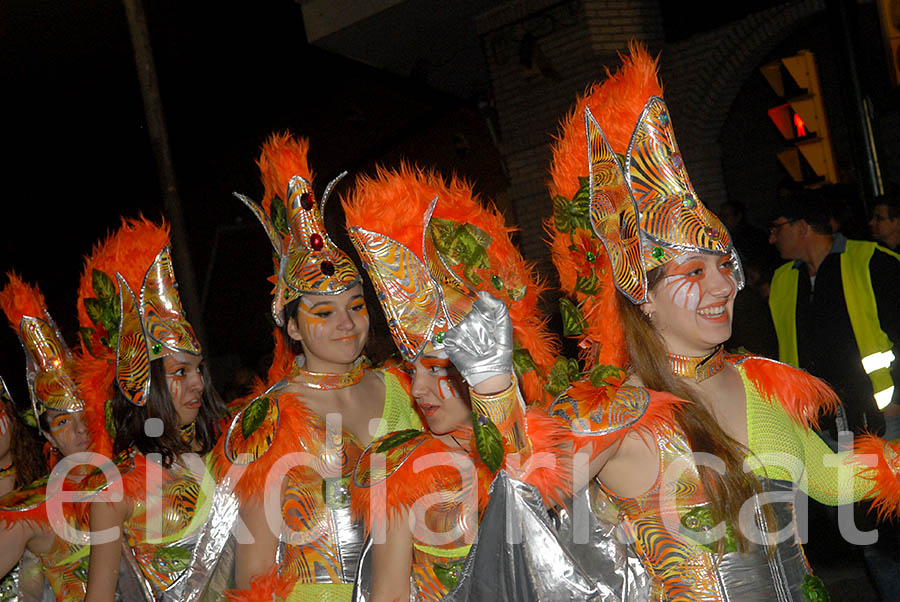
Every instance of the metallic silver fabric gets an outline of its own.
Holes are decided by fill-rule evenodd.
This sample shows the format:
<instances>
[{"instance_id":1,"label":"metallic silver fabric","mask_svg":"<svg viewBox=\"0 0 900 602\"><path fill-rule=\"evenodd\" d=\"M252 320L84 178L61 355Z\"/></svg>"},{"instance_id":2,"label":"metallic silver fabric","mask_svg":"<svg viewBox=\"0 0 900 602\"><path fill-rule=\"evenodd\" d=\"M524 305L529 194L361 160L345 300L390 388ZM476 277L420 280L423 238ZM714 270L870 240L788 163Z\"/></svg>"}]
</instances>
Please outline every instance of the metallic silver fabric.
<instances>
[{"instance_id":1,"label":"metallic silver fabric","mask_svg":"<svg viewBox=\"0 0 900 602\"><path fill-rule=\"evenodd\" d=\"M0 581L0 602L18 602L19 598L18 594L19 590L19 566L17 565L7 574Z\"/></svg>"},{"instance_id":2,"label":"metallic silver fabric","mask_svg":"<svg viewBox=\"0 0 900 602\"><path fill-rule=\"evenodd\" d=\"M806 576L810 574L801 546L794 513L793 501L779 500L767 504L773 511L777 529L767 528L770 533L787 528L793 532L791 536L778 543L773 554L769 556L764 545L752 545L746 553L735 552L724 555L718 567L718 577L724 600L728 602L802 602L806 600L802 588ZM765 491L787 493L793 499L793 483L768 479L761 479ZM766 524L762 509L756 504L756 525L762 528Z\"/></svg>"},{"instance_id":3,"label":"metallic silver fabric","mask_svg":"<svg viewBox=\"0 0 900 602\"><path fill-rule=\"evenodd\" d=\"M607 602L593 576L589 576L559 543L553 523L545 510L540 496L534 487L510 478L501 469L491 486L490 502L482 517L476 541L466 558L458 584L442 599L448 602L501 602L506 601L527 602ZM367 543L354 590L354 602L367 602L370 598L370 547ZM411 600L415 599L415 592L412 588Z\"/></svg>"},{"instance_id":4,"label":"metallic silver fabric","mask_svg":"<svg viewBox=\"0 0 900 602\"><path fill-rule=\"evenodd\" d=\"M599 594L598 600L605 602L632 602L647 600L650 594L651 580L640 561L627 541L627 537L619 525L616 508L594 480L573 497L571 507L555 511L559 542L589 576L595 581Z\"/></svg>"}]
</instances>

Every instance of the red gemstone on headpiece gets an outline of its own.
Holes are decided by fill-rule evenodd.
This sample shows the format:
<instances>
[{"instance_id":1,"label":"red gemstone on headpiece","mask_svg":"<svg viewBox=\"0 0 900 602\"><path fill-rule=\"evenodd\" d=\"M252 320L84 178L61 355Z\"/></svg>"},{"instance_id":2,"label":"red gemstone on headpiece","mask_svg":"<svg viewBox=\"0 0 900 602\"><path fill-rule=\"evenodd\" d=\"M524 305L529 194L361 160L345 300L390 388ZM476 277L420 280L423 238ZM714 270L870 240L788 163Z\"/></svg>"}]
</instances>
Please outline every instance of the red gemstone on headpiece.
<instances>
[{"instance_id":1,"label":"red gemstone on headpiece","mask_svg":"<svg viewBox=\"0 0 900 602\"><path fill-rule=\"evenodd\" d=\"M309 192L302 193L300 198L301 206L304 210L309 210L313 208L313 203L312 194Z\"/></svg>"},{"instance_id":2,"label":"red gemstone on headpiece","mask_svg":"<svg viewBox=\"0 0 900 602\"><path fill-rule=\"evenodd\" d=\"M323 274L327 276L333 275L335 270L332 262L325 260L320 265L320 269Z\"/></svg>"},{"instance_id":3,"label":"red gemstone on headpiece","mask_svg":"<svg viewBox=\"0 0 900 602\"><path fill-rule=\"evenodd\" d=\"M318 251L322 249L324 243L323 239L321 235L317 233L313 233L310 237L309 241L311 247L314 251Z\"/></svg>"},{"instance_id":4,"label":"red gemstone on headpiece","mask_svg":"<svg viewBox=\"0 0 900 602\"><path fill-rule=\"evenodd\" d=\"M675 168L680 170L683 166L683 159L680 153L676 153L672 155L672 162Z\"/></svg>"}]
</instances>

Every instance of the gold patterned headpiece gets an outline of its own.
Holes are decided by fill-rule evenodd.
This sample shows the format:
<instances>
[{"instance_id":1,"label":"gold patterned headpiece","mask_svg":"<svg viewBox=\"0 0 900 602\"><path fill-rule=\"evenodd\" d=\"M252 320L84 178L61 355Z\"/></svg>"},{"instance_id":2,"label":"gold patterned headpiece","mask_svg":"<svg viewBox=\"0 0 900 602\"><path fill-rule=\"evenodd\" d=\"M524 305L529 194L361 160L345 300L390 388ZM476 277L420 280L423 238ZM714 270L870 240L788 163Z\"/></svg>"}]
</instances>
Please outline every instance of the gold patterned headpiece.
<instances>
[{"instance_id":1,"label":"gold patterned headpiece","mask_svg":"<svg viewBox=\"0 0 900 602\"><path fill-rule=\"evenodd\" d=\"M126 397L137 406L144 406L148 399L150 387L149 362L180 352L198 356L202 354L201 347L182 307L173 268L170 248L166 246L156 256L144 276L139 297L135 295L125 278L117 271L116 276L119 285L120 307L121 317L119 327L116 361L116 374L118 385Z\"/></svg>"},{"instance_id":2,"label":"gold patterned headpiece","mask_svg":"<svg viewBox=\"0 0 900 602\"><path fill-rule=\"evenodd\" d=\"M25 283L14 273L8 273L9 282L0 293L0 304L11 326L16 332L26 354L26 378L36 421L48 409L66 412L75 412L83 410L84 402L72 375L73 356L48 311L43 296L38 288Z\"/></svg>"},{"instance_id":3,"label":"gold patterned headpiece","mask_svg":"<svg viewBox=\"0 0 900 602\"><path fill-rule=\"evenodd\" d=\"M258 204L242 194L234 193L254 214L263 226L274 249L277 268L272 313L277 325L284 326L283 309L287 304L305 294L334 295L347 290L360 282L359 272L352 260L330 240L322 217L330 193L334 186L346 173L342 173L326 186L321 203L317 205L312 185L313 175L307 165L308 139L295 140L287 133L274 135L264 143L258 163L265 189L264 199Z\"/></svg>"},{"instance_id":4,"label":"gold patterned headpiece","mask_svg":"<svg viewBox=\"0 0 900 602\"><path fill-rule=\"evenodd\" d=\"M446 182L440 175L403 166L398 170L380 170L375 178L359 177L350 195L342 199L350 236L374 285L396 346L406 361L413 361L426 351L442 347L443 334L458 323L470 311L479 291L485 291L503 300L509 309L515 342L514 364L531 401L540 399L542 388L538 374L548 375L556 358L556 344L546 328L538 306L539 293L543 290L532 269L513 245L501 214L478 200L470 185L456 177Z\"/></svg>"}]
</instances>

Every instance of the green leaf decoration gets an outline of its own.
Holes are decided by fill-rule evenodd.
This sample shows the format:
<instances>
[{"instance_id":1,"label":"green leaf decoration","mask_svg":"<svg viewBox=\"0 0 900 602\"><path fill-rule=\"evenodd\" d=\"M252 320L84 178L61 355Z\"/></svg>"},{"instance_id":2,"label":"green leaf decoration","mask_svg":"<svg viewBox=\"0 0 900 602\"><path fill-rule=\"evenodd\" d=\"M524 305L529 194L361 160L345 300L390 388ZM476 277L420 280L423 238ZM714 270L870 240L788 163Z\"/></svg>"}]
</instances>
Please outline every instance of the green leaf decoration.
<instances>
[{"instance_id":1,"label":"green leaf decoration","mask_svg":"<svg viewBox=\"0 0 900 602\"><path fill-rule=\"evenodd\" d=\"M245 440L249 438L260 426L263 422L268 411L270 402L268 397L263 396L257 398L246 407L242 414L241 423L242 434Z\"/></svg>"},{"instance_id":2,"label":"green leaf decoration","mask_svg":"<svg viewBox=\"0 0 900 602\"><path fill-rule=\"evenodd\" d=\"M100 270L94 269L92 271L92 287L95 294L100 300L110 299L114 298L116 295L115 285L112 279L104 272Z\"/></svg>"},{"instance_id":3,"label":"green leaf decoration","mask_svg":"<svg viewBox=\"0 0 900 602\"><path fill-rule=\"evenodd\" d=\"M581 275L577 276L575 287L576 291L580 292L587 295L595 295L600 289L600 282L595 274L591 271L588 276Z\"/></svg>"},{"instance_id":4,"label":"green leaf decoration","mask_svg":"<svg viewBox=\"0 0 900 602\"><path fill-rule=\"evenodd\" d=\"M422 434L422 431L414 429L407 429L392 433L382 440L374 450L377 453L384 453L393 449Z\"/></svg>"},{"instance_id":5,"label":"green leaf decoration","mask_svg":"<svg viewBox=\"0 0 900 602\"><path fill-rule=\"evenodd\" d=\"M85 309L89 317L94 324L101 324L105 306L101 299L95 298L85 298L84 303Z\"/></svg>"},{"instance_id":6,"label":"green leaf decoration","mask_svg":"<svg viewBox=\"0 0 900 602\"><path fill-rule=\"evenodd\" d=\"M85 327L79 327L79 333L82 339L84 346L87 350L92 356L96 357L96 354L92 347L91 340L94 331L92 329Z\"/></svg>"},{"instance_id":7,"label":"green leaf decoration","mask_svg":"<svg viewBox=\"0 0 900 602\"><path fill-rule=\"evenodd\" d=\"M277 231L283 235L287 235L289 232L289 226L287 220L287 212L285 202L277 195L273 197L270 207L270 214L273 226Z\"/></svg>"},{"instance_id":8,"label":"green leaf decoration","mask_svg":"<svg viewBox=\"0 0 900 602\"><path fill-rule=\"evenodd\" d=\"M20 416L25 423L29 426L34 428L38 428L37 421L31 408L26 409L21 411Z\"/></svg>"},{"instance_id":9,"label":"green leaf decoration","mask_svg":"<svg viewBox=\"0 0 900 602\"><path fill-rule=\"evenodd\" d=\"M579 379L581 374L578 362L574 358L558 357L554 365L548 378L548 384L544 386L548 393L555 397L564 391L574 381Z\"/></svg>"},{"instance_id":10,"label":"green leaf decoration","mask_svg":"<svg viewBox=\"0 0 900 602\"><path fill-rule=\"evenodd\" d=\"M115 440L116 433L115 421L113 416L112 399L107 399L104 405L105 428L112 440Z\"/></svg>"},{"instance_id":11,"label":"green leaf decoration","mask_svg":"<svg viewBox=\"0 0 900 602\"><path fill-rule=\"evenodd\" d=\"M536 368L536 364L527 349L520 347L514 349L512 358L514 370L519 377Z\"/></svg>"},{"instance_id":12,"label":"green leaf decoration","mask_svg":"<svg viewBox=\"0 0 900 602\"><path fill-rule=\"evenodd\" d=\"M589 206L590 206L588 178L579 178L580 187L575 196L570 200L558 195L553 200L553 214L556 227L560 232L571 233L577 228L590 230Z\"/></svg>"},{"instance_id":13,"label":"green leaf decoration","mask_svg":"<svg viewBox=\"0 0 900 602\"><path fill-rule=\"evenodd\" d=\"M622 382L624 375L624 371L617 366L609 365L597 365L590 371L589 376L591 382L593 386L598 388L607 385L616 385Z\"/></svg>"},{"instance_id":14,"label":"green leaf decoration","mask_svg":"<svg viewBox=\"0 0 900 602\"><path fill-rule=\"evenodd\" d=\"M459 224L451 220L436 218L431 220L429 229L436 248L450 266L463 265L463 276L475 286L479 286L483 280L475 273L475 269L485 269L490 268L490 261L487 252L487 248L491 243L491 237L483 230L471 224Z\"/></svg>"},{"instance_id":15,"label":"green leaf decoration","mask_svg":"<svg viewBox=\"0 0 900 602\"><path fill-rule=\"evenodd\" d=\"M190 562L191 553L188 549L179 545L172 545L158 549L151 563L158 572L167 573L181 572L187 568Z\"/></svg>"},{"instance_id":16,"label":"green leaf decoration","mask_svg":"<svg viewBox=\"0 0 900 602\"><path fill-rule=\"evenodd\" d=\"M502 466L505 455L505 451L503 445L503 438L495 424L486 417L473 412L472 414L474 438L477 451L482 460L491 472L494 473Z\"/></svg>"},{"instance_id":17,"label":"green leaf decoration","mask_svg":"<svg viewBox=\"0 0 900 602\"><path fill-rule=\"evenodd\" d=\"M560 309L563 322L563 332L564 336L578 336L582 334L587 326L585 319L580 310L572 301L567 298L563 297L559 300Z\"/></svg>"},{"instance_id":18,"label":"green leaf decoration","mask_svg":"<svg viewBox=\"0 0 900 602\"><path fill-rule=\"evenodd\" d=\"M461 575L462 567L464 560L460 559L449 563L436 563L432 565L434 573L439 582L445 587L448 592L455 587Z\"/></svg>"},{"instance_id":19,"label":"green leaf decoration","mask_svg":"<svg viewBox=\"0 0 900 602\"><path fill-rule=\"evenodd\" d=\"M827 591L825 584L820 578L812 575L807 575L804 579L802 589L805 599L810 602L830 602L831 598Z\"/></svg>"},{"instance_id":20,"label":"green leaf decoration","mask_svg":"<svg viewBox=\"0 0 900 602\"><path fill-rule=\"evenodd\" d=\"M681 523L686 531L704 535L716 526L716 522L708 505L696 506L681 517ZM729 553L737 551L737 542L731 525L726 523L724 552ZM697 543L711 552L716 553L718 549L718 541L711 541L706 543Z\"/></svg>"}]
</instances>

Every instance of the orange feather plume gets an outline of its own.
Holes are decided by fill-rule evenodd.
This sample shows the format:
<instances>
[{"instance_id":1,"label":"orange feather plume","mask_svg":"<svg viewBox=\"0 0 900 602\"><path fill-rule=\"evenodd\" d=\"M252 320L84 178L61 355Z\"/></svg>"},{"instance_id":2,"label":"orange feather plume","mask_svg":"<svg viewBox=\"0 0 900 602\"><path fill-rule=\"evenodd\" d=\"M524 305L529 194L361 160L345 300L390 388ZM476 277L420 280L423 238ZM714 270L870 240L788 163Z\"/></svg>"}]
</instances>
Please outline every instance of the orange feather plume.
<instances>
[{"instance_id":1,"label":"orange feather plume","mask_svg":"<svg viewBox=\"0 0 900 602\"><path fill-rule=\"evenodd\" d=\"M584 126L585 109L589 108L603 130L614 152L624 156L641 112L651 96L662 96L662 87L657 76L657 62L641 44L633 42L629 45L629 55L621 57L623 65L615 75L607 69L605 81L592 85L576 102L571 112L562 121L553 152L548 187L552 196L571 200L578 193L582 180L589 176L587 137ZM627 361L624 332L618 313L614 280L608 257L600 240L593 232L578 227L572 234L558 230L555 217L545 221L545 228L550 237L551 257L560 277L562 291L576 300L587 324L580 336L581 357L588 369L596 364L624 366ZM589 294L576 290L577 276L588 276L592 271L599 281L596 293ZM594 256L594 262L587 261L587 256Z\"/></svg>"},{"instance_id":2,"label":"orange feather plume","mask_svg":"<svg viewBox=\"0 0 900 602\"><path fill-rule=\"evenodd\" d=\"M290 179L297 174L311 183L314 179L315 175L308 165L307 156L310 145L308 139L302 137L295 139L288 131L273 134L263 143L260 156L257 162L261 174L261 178L264 188L264 196L261 202L262 207L269 213L272 200L275 196L282 198L282 202L287 200L283 198L286 193Z\"/></svg>"},{"instance_id":3,"label":"orange feather plume","mask_svg":"<svg viewBox=\"0 0 900 602\"><path fill-rule=\"evenodd\" d=\"M147 270L160 251L169 244L169 229L166 223L157 225L141 217L136 219L123 219L120 228L95 245L90 256L86 257L78 288L77 307L79 323L82 330L81 352L76 359L76 381L83 395L85 403L84 417L92 438L92 451L108 456L112 455L112 441L106 429L105 402L113 396L115 384L115 348L100 341L108 341L106 329L103 325L94 323L86 310L85 299L98 298L99 292L94 290L94 271L101 272L107 277L118 295L117 273L121 274L133 291L138 295Z\"/></svg>"},{"instance_id":4,"label":"orange feather plume","mask_svg":"<svg viewBox=\"0 0 900 602\"><path fill-rule=\"evenodd\" d=\"M374 178L365 176L358 177L352 194L342 198L348 227L357 226L386 235L404 245L422 259L423 219L432 199L438 199L432 218L451 220L458 224L471 224L486 232L492 239L486 250L493 273L479 272L482 282L474 287L500 297L507 303L517 343L528 351L537 368L524 374L521 382L528 403L544 403L548 401L543 385L559 352L559 344L547 327L538 305L539 298L545 289L545 284L539 280L532 265L527 263L509 238L514 229L505 225L503 215L490 205L480 201L469 183L454 176L447 181L437 173L420 169L404 164L397 170L380 168ZM516 301L497 290L492 284L493 274L507 287L525 285L525 295Z\"/></svg>"},{"instance_id":5,"label":"orange feather plume","mask_svg":"<svg viewBox=\"0 0 900 602\"><path fill-rule=\"evenodd\" d=\"M272 602L276 600L286 600L294 587L295 583L281 578L278 573L278 566L273 566L273 568L263 575L251 578L250 583L250 588L245 590L233 589L226 590L225 597L226 602Z\"/></svg>"},{"instance_id":6,"label":"orange feather plume","mask_svg":"<svg viewBox=\"0 0 900 602\"><path fill-rule=\"evenodd\" d=\"M11 327L18 333L22 317L29 316L45 319L45 313L46 303L43 295L37 286L33 286L23 281L15 272L7 272L9 282L0 292L0 306L7 317Z\"/></svg>"}]
</instances>

